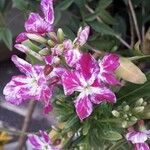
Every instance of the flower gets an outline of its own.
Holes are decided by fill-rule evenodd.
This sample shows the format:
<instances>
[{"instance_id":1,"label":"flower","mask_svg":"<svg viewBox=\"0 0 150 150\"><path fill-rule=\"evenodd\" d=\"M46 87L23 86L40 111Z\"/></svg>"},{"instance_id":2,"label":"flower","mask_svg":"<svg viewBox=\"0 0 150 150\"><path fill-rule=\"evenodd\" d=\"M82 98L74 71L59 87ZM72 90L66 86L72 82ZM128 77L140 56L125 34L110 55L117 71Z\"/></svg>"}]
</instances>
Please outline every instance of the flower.
<instances>
[{"instance_id":1,"label":"flower","mask_svg":"<svg viewBox=\"0 0 150 150\"><path fill-rule=\"evenodd\" d=\"M53 81L53 76L48 76L48 78L47 80L47 76L44 75L44 66L36 65L32 65L20 58L15 55L13 55L12 58L12 60L17 67L18 67L21 72L25 74L26 75L20 75L12 77L11 81L6 85L3 91L3 95L4 94L7 101L13 104L18 105L25 101L30 100L28 99L37 100L43 100L45 103L45 112L47 112L51 110L52 108L50 101L50 100L52 96L54 85L48 84L52 79ZM52 73L53 75L53 70Z\"/></svg>"},{"instance_id":2,"label":"flower","mask_svg":"<svg viewBox=\"0 0 150 150\"><path fill-rule=\"evenodd\" d=\"M67 64L71 67L75 67L74 66L80 58L81 53L79 49L79 47L84 45L86 42L88 38L90 29L89 26L87 26L82 29L82 27L79 29L77 37L73 42L69 39L67 39L61 44L57 44L50 50L52 50L52 54L55 55L59 56L63 55Z\"/></svg>"},{"instance_id":3,"label":"flower","mask_svg":"<svg viewBox=\"0 0 150 150\"><path fill-rule=\"evenodd\" d=\"M54 15L53 4L53 0L41 0L41 8L44 15L42 18L38 13L32 13L34 12L30 13L30 14L28 18L25 23L25 30L27 31L19 34L16 39L17 44L18 42L22 42L27 39L26 33L27 32L28 33L32 33L36 34L45 35L45 33L47 33L53 30Z\"/></svg>"},{"instance_id":4,"label":"flower","mask_svg":"<svg viewBox=\"0 0 150 150\"><path fill-rule=\"evenodd\" d=\"M40 129L39 133L40 132L41 137L38 136L33 134L29 134L28 137L28 142L31 144L32 148L36 149L37 150L59 150L61 149L56 147L58 146L54 146L51 140L48 135L45 131L41 131Z\"/></svg>"},{"instance_id":5,"label":"flower","mask_svg":"<svg viewBox=\"0 0 150 150\"><path fill-rule=\"evenodd\" d=\"M81 93L79 95L76 99L75 102L75 106L78 117L79 115L80 120L82 120L86 118L92 113L93 109L93 103L95 104L99 104L107 101L113 103L116 101L116 97L114 93L106 87L102 86L100 82L98 82L97 78L99 70L98 64L96 60L89 54L88 53L84 53L81 57L76 66L76 70L74 71L67 71L63 74L62 78L62 82L64 90L65 95L71 95L71 94L76 91Z\"/></svg>"},{"instance_id":6,"label":"flower","mask_svg":"<svg viewBox=\"0 0 150 150\"><path fill-rule=\"evenodd\" d=\"M146 130L144 131L137 131L139 132L135 131L129 131L131 132L127 133L126 138L127 140L132 142L134 145L134 149L137 150L149 150L150 149L148 145L148 144L145 143L145 142L150 136L150 130Z\"/></svg>"},{"instance_id":7,"label":"flower","mask_svg":"<svg viewBox=\"0 0 150 150\"><path fill-rule=\"evenodd\" d=\"M102 60L99 60L99 63L100 71L98 76L101 81L108 84L112 85L116 85L120 84L120 83L116 77L115 78L115 73L114 73L115 71L119 66L120 65L119 60L119 56L115 54L108 54L104 56Z\"/></svg>"}]
</instances>

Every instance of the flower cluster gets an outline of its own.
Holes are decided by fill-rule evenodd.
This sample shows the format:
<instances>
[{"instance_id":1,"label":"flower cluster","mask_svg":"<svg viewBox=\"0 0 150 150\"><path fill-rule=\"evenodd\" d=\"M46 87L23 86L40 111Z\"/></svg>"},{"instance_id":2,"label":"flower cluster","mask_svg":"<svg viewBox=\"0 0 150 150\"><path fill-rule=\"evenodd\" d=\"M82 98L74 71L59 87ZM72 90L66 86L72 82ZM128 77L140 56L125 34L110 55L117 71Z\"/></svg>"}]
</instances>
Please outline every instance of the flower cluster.
<instances>
[{"instance_id":1,"label":"flower cluster","mask_svg":"<svg viewBox=\"0 0 150 150\"><path fill-rule=\"evenodd\" d=\"M48 44L45 44L43 49L51 52L44 56L37 53L22 43L24 40L19 40L17 36L17 42L22 42L21 44L16 44L15 47L22 52L31 54L44 63L46 65L32 65L24 60L16 56L12 56L12 60L24 75L14 76L4 89L4 93L6 100L13 104L18 105L27 100L31 99L33 100L44 101L45 105L44 110L47 113L52 109L51 100L53 94L56 86L60 83L63 87L65 95L70 95L74 93L74 92L78 92L79 94L75 100L74 103L77 114L81 120L85 119L91 114L95 104L99 104L103 102L109 102L113 103L116 102L116 97L114 93L107 87L110 85L119 85L119 82L115 76L115 71L119 65L119 57L114 54L108 54L104 56L102 60L97 60L89 53L84 53L80 51L81 47L85 44L88 39L90 29L88 26L79 29L77 36L73 42L69 39L64 39L62 30L59 29L58 36L53 32L50 32L53 28L52 24L54 20L53 4L52 0L41 0L41 6L44 16L43 18L35 13L31 13L29 17L25 23L26 34L28 38L28 33L32 33L34 37L41 35L40 37L45 38L46 34L50 34L50 40L45 40L49 43L53 43L49 49Z\"/></svg>"}]
</instances>

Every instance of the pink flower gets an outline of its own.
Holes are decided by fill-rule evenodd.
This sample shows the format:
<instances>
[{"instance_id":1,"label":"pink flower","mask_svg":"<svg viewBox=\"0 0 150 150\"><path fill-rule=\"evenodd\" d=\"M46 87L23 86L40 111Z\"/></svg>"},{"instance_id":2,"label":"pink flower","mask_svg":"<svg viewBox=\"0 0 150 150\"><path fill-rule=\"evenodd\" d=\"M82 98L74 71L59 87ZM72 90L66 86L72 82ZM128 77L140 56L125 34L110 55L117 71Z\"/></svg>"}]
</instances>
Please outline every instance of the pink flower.
<instances>
[{"instance_id":1,"label":"pink flower","mask_svg":"<svg viewBox=\"0 0 150 150\"><path fill-rule=\"evenodd\" d=\"M59 56L63 55L67 64L71 67L74 67L78 60L80 59L81 53L79 49L79 48L85 44L88 38L90 29L89 26L87 26L82 29L82 27L79 29L77 38L72 42L70 39L65 40L62 44L58 44L54 46L51 50L52 50L52 55L56 55Z\"/></svg>"},{"instance_id":2,"label":"pink flower","mask_svg":"<svg viewBox=\"0 0 150 150\"><path fill-rule=\"evenodd\" d=\"M119 85L120 83L118 79L116 77L114 71L115 73L115 71L119 66L120 65L119 60L119 56L115 54L107 54L107 56L106 54L102 60L99 60L99 63L100 71L98 76L101 81L108 84L113 85Z\"/></svg>"},{"instance_id":3,"label":"pink flower","mask_svg":"<svg viewBox=\"0 0 150 150\"><path fill-rule=\"evenodd\" d=\"M41 0L41 8L44 15L42 18L38 13L32 13L34 12L30 13L30 14L28 18L25 23L25 30L27 31L18 35L18 36L16 39L17 44L18 42L22 42L27 39L26 35L25 34L26 32L28 33L32 33L36 34L45 35L45 33L47 33L53 30L54 15L53 4L53 0Z\"/></svg>"},{"instance_id":4,"label":"pink flower","mask_svg":"<svg viewBox=\"0 0 150 150\"><path fill-rule=\"evenodd\" d=\"M92 113L93 109L93 103L95 104L99 104L106 101L114 103L116 100L115 94L112 91L105 87L100 84L97 79L99 68L96 60L89 54L85 53L86 54L82 54L82 55L76 66L76 71L67 71L63 74L62 78L62 82L64 90L65 95L71 95L71 94L76 91L81 93L79 95L76 99L75 102L75 106L77 114L81 120L85 119L86 118Z\"/></svg>"},{"instance_id":5,"label":"pink flower","mask_svg":"<svg viewBox=\"0 0 150 150\"><path fill-rule=\"evenodd\" d=\"M3 91L3 95L4 94L7 101L13 104L18 105L25 101L30 100L28 99L37 100L39 101L42 100L45 102L45 112L49 112L47 111L52 109L51 105L50 100L51 99L54 86L50 84L47 83L54 79L53 78L52 76L45 76L43 71L44 67L44 66L37 65L33 65L33 66L24 60L14 55L13 57L12 55L12 60L17 67L18 67L21 72L25 74L26 75L20 75L12 77L11 81L6 85Z\"/></svg>"},{"instance_id":6,"label":"pink flower","mask_svg":"<svg viewBox=\"0 0 150 150\"><path fill-rule=\"evenodd\" d=\"M127 140L132 142L134 145L134 149L137 150L149 150L150 149L148 145L148 144L145 143L145 142L150 136L150 130L146 130L144 131L137 131L139 132L135 131L132 131L128 133L127 132L126 138Z\"/></svg>"},{"instance_id":7,"label":"pink flower","mask_svg":"<svg viewBox=\"0 0 150 150\"><path fill-rule=\"evenodd\" d=\"M45 131L40 131L40 133L41 137L38 136L33 134L28 135L28 141L31 145L33 149L40 150L60 150L60 148L56 148L58 147L53 145L51 140L50 139L48 135Z\"/></svg>"}]
</instances>

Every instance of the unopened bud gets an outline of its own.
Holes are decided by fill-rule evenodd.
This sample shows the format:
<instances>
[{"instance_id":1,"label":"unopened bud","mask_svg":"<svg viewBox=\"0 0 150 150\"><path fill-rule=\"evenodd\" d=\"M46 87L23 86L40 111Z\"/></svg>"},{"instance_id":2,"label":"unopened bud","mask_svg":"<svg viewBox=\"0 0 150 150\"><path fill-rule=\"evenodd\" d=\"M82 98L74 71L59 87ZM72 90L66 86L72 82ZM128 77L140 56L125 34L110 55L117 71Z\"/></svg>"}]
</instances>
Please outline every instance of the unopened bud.
<instances>
[{"instance_id":1,"label":"unopened bud","mask_svg":"<svg viewBox=\"0 0 150 150\"><path fill-rule=\"evenodd\" d=\"M122 123L122 127L125 128L127 127L127 121L123 121Z\"/></svg>"},{"instance_id":2,"label":"unopened bud","mask_svg":"<svg viewBox=\"0 0 150 150\"><path fill-rule=\"evenodd\" d=\"M62 29L60 27L57 32L57 34L58 42L61 43L64 41L64 34Z\"/></svg>"},{"instance_id":3,"label":"unopened bud","mask_svg":"<svg viewBox=\"0 0 150 150\"><path fill-rule=\"evenodd\" d=\"M144 100L142 99L144 98L141 98L136 101L136 106L141 106Z\"/></svg>"},{"instance_id":4,"label":"unopened bud","mask_svg":"<svg viewBox=\"0 0 150 150\"><path fill-rule=\"evenodd\" d=\"M28 33L25 35L30 39L39 43L43 43L42 44L47 42L47 40L41 36L36 34Z\"/></svg>"},{"instance_id":5,"label":"unopened bud","mask_svg":"<svg viewBox=\"0 0 150 150\"><path fill-rule=\"evenodd\" d=\"M128 112L130 108L129 105L127 105L123 107L123 110L127 112L127 110Z\"/></svg>"},{"instance_id":6,"label":"unopened bud","mask_svg":"<svg viewBox=\"0 0 150 150\"><path fill-rule=\"evenodd\" d=\"M46 76L50 74L53 69L53 66L46 64L44 68L44 75L46 75Z\"/></svg>"},{"instance_id":7,"label":"unopened bud","mask_svg":"<svg viewBox=\"0 0 150 150\"><path fill-rule=\"evenodd\" d=\"M123 118L128 118L128 116L129 115L125 114L124 113Z\"/></svg>"},{"instance_id":8,"label":"unopened bud","mask_svg":"<svg viewBox=\"0 0 150 150\"><path fill-rule=\"evenodd\" d=\"M55 42L51 40L48 40L47 42L50 47L54 47L55 46Z\"/></svg>"},{"instance_id":9,"label":"unopened bud","mask_svg":"<svg viewBox=\"0 0 150 150\"><path fill-rule=\"evenodd\" d=\"M135 122L138 120L135 116L132 116L130 119L130 121Z\"/></svg>"},{"instance_id":10,"label":"unopened bud","mask_svg":"<svg viewBox=\"0 0 150 150\"><path fill-rule=\"evenodd\" d=\"M49 54L50 54L50 52L48 48L45 48L39 51L39 53L40 55L45 56Z\"/></svg>"},{"instance_id":11,"label":"unopened bud","mask_svg":"<svg viewBox=\"0 0 150 150\"><path fill-rule=\"evenodd\" d=\"M147 102L143 102L143 104L141 105L146 106L147 104Z\"/></svg>"},{"instance_id":12,"label":"unopened bud","mask_svg":"<svg viewBox=\"0 0 150 150\"><path fill-rule=\"evenodd\" d=\"M58 41L57 36L55 32L50 32L49 35L51 40L55 42L57 42Z\"/></svg>"},{"instance_id":13,"label":"unopened bud","mask_svg":"<svg viewBox=\"0 0 150 150\"><path fill-rule=\"evenodd\" d=\"M120 113L118 111L114 110L112 112L113 116L118 117L120 116Z\"/></svg>"},{"instance_id":14,"label":"unopened bud","mask_svg":"<svg viewBox=\"0 0 150 150\"><path fill-rule=\"evenodd\" d=\"M140 113L144 111L144 106L140 106L138 107L134 107L133 110L134 113Z\"/></svg>"}]
</instances>

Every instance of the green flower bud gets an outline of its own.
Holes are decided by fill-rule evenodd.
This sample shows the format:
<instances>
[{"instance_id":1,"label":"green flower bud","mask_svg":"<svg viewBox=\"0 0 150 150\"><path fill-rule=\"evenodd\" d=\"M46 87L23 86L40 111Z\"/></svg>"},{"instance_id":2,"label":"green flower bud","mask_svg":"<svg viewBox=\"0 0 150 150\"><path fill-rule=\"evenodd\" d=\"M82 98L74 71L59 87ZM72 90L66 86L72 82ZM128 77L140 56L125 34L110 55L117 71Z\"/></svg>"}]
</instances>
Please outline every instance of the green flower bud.
<instances>
[{"instance_id":1,"label":"green flower bud","mask_svg":"<svg viewBox=\"0 0 150 150\"><path fill-rule=\"evenodd\" d=\"M130 119L131 122L137 122L138 119L134 116L133 115Z\"/></svg>"},{"instance_id":2,"label":"green flower bud","mask_svg":"<svg viewBox=\"0 0 150 150\"><path fill-rule=\"evenodd\" d=\"M47 42L50 47L54 47L55 45L55 44L52 40L48 40Z\"/></svg>"},{"instance_id":3,"label":"green flower bud","mask_svg":"<svg viewBox=\"0 0 150 150\"><path fill-rule=\"evenodd\" d=\"M125 112L129 111L130 107L131 106L127 105L123 107L123 109Z\"/></svg>"},{"instance_id":4,"label":"green flower bud","mask_svg":"<svg viewBox=\"0 0 150 150\"><path fill-rule=\"evenodd\" d=\"M113 116L118 117L120 116L120 113L118 111L114 110L112 112Z\"/></svg>"},{"instance_id":5,"label":"green flower bud","mask_svg":"<svg viewBox=\"0 0 150 150\"><path fill-rule=\"evenodd\" d=\"M45 56L49 54L50 54L50 50L46 48L45 48L39 51L39 53L40 55Z\"/></svg>"},{"instance_id":6,"label":"green flower bud","mask_svg":"<svg viewBox=\"0 0 150 150\"><path fill-rule=\"evenodd\" d=\"M122 123L122 127L125 128L126 128L128 124L127 121L123 121Z\"/></svg>"},{"instance_id":7,"label":"green flower bud","mask_svg":"<svg viewBox=\"0 0 150 150\"><path fill-rule=\"evenodd\" d=\"M141 99L137 100L135 104L137 105L135 106L141 106L144 101L143 98L139 98Z\"/></svg>"},{"instance_id":8,"label":"green flower bud","mask_svg":"<svg viewBox=\"0 0 150 150\"><path fill-rule=\"evenodd\" d=\"M39 35L30 33L27 33L26 36L30 39L39 43L44 44L47 42L47 39L46 39Z\"/></svg>"},{"instance_id":9,"label":"green flower bud","mask_svg":"<svg viewBox=\"0 0 150 150\"><path fill-rule=\"evenodd\" d=\"M62 29L60 27L57 32L57 34L58 42L61 43L64 41L64 34Z\"/></svg>"},{"instance_id":10,"label":"green flower bud","mask_svg":"<svg viewBox=\"0 0 150 150\"><path fill-rule=\"evenodd\" d=\"M143 102L143 104L141 105L146 106L147 104L147 102Z\"/></svg>"},{"instance_id":11,"label":"green flower bud","mask_svg":"<svg viewBox=\"0 0 150 150\"><path fill-rule=\"evenodd\" d=\"M58 42L57 36L55 32L51 32L47 35L49 35L51 40L55 42Z\"/></svg>"},{"instance_id":12,"label":"green flower bud","mask_svg":"<svg viewBox=\"0 0 150 150\"><path fill-rule=\"evenodd\" d=\"M144 111L144 106L140 106L138 107L134 107L133 110L134 113L140 113Z\"/></svg>"},{"instance_id":13,"label":"green flower bud","mask_svg":"<svg viewBox=\"0 0 150 150\"><path fill-rule=\"evenodd\" d=\"M129 115L125 114L124 113L123 118L128 118L128 116Z\"/></svg>"}]
</instances>

